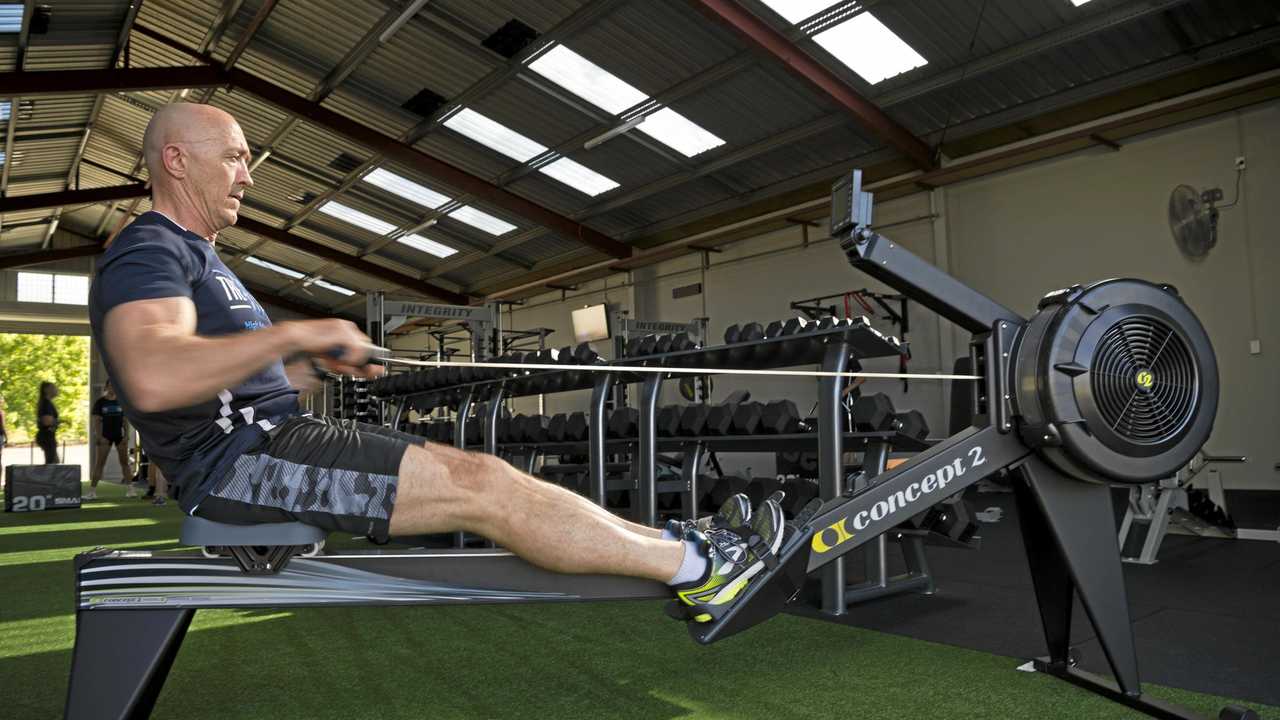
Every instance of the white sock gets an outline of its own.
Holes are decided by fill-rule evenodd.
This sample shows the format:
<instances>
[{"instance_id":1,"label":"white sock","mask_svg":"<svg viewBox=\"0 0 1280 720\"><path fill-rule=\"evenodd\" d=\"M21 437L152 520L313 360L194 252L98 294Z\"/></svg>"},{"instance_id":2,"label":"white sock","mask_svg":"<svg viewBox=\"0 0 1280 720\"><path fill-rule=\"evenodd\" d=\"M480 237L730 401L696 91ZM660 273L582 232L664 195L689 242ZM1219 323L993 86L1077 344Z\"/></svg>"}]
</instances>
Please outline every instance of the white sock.
<instances>
[{"instance_id":1,"label":"white sock","mask_svg":"<svg viewBox=\"0 0 1280 720\"><path fill-rule=\"evenodd\" d=\"M680 567L667 585L678 585L698 581L705 575L710 561L695 541L683 540L684 553Z\"/></svg>"},{"instance_id":2,"label":"white sock","mask_svg":"<svg viewBox=\"0 0 1280 720\"><path fill-rule=\"evenodd\" d=\"M669 526L664 527L662 531L661 539L666 540L677 540L681 539L672 530L670 524Z\"/></svg>"}]
</instances>

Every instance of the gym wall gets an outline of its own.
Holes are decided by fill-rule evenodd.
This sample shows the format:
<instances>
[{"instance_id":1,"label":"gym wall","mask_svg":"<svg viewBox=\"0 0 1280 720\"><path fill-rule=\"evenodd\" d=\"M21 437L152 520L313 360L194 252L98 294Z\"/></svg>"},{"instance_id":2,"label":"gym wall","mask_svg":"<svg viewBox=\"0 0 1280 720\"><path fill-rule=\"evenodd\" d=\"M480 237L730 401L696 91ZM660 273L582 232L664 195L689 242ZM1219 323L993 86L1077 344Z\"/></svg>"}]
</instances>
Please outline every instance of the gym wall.
<instances>
[{"instance_id":1,"label":"gym wall","mask_svg":"<svg viewBox=\"0 0 1280 720\"><path fill-rule=\"evenodd\" d=\"M1249 464L1221 468L1227 487L1277 487L1276 428L1280 427L1280 320L1272 309L1280 306L1280 291L1268 277L1280 269L1280 249L1273 240L1280 232L1280 148L1267 144L1268 130L1280 126L1280 103L1272 103L1127 140L1122 150L1099 149L876 205L876 225L896 224L884 234L1008 306L1029 315L1044 292L1073 284L1126 275L1175 284L1205 324L1215 345L1224 382L1215 433L1207 447L1213 453L1249 455ZM704 272L701 257L687 256L632 273L635 306L645 310L645 319L681 320L706 315L711 318L710 339L717 344L730 323L786 318L791 300L865 287L884 288L848 265L823 228L812 229L809 247L802 247L802 231L797 227L760 235L711 254ZM1228 203L1235 195L1234 159L1241 154L1248 160L1239 206L1222 211L1218 245L1202 263L1185 260L1174 245L1165 217L1169 193L1176 184L1223 188ZM965 352L967 339L925 308L911 304L912 372L950 371L952 359ZM560 301L560 292L541 295L511 314L513 327L557 327L556 345L567 344L570 310L601 300L595 290ZM934 436L946 435L947 384L915 381L905 395L900 382L874 381L863 389L888 393L900 409L916 408L925 413ZM817 399L814 382L776 378L746 381L718 377L713 402L737 387L748 387L756 399L792 398L804 414ZM771 455L723 457L731 473L750 465L756 475L773 472ZM547 412L584 408L586 400L548 396ZM672 300L671 289L702 281L703 294ZM867 362L867 370L896 370L892 361ZM620 295L629 283L621 274L611 281ZM661 402L679 402L671 382ZM535 401L523 401L516 412L536 412ZM1252 338L1262 343L1259 356L1248 353Z\"/></svg>"},{"instance_id":2,"label":"gym wall","mask_svg":"<svg viewBox=\"0 0 1280 720\"><path fill-rule=\"evenodd\" d=\"M1020 312L1030 312L1043 291L1106 277L1131 276L1174 284L1205 325L1215 347L1223 381L1215 431L1206 446L1212 453L1248 455L1248 464L1220 466L1224 486L1240 488L1280 488L1278 437L1280 422L1280 289L1274 278L1280 267L1280 148L1275 145L1275 129L1280 126L1280 103L1272 102L1125 142L1121 150L1100 149L948 188L945 207L952 273ZM1184 183L1200 189L1222 187L1228 203L1235 197L1235 157L1247 157L1239 206L1221 211L1218 244L1202 262L1188 261L1176 249L1165 218L1169 194L1175 185ZM1261 354L1250 355L1249 341L1260 340Z\"/></svg>"}]
</instances>

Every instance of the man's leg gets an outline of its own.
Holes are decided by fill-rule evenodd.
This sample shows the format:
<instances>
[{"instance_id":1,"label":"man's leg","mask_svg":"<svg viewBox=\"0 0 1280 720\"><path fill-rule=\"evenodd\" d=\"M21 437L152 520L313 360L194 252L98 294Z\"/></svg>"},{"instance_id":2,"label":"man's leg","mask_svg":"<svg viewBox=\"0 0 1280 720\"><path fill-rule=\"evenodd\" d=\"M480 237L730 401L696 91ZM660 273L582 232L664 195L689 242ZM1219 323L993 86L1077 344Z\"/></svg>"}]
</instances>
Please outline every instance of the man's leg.
<instances>
[{"instance_id":1,"label":"man's leg","mask_svg":"<svg viewBox=\"0 0 1280 720\"><path fill-rule=\"evenodd\" d=\"M625 522L575 493L528 476L497 458L435 444L409 447L402 459L395 505L389 524L392 536L467 530L488 538L534 564L556 572L619 574L670 582L680 569L686 547L683 542L660 539L661 531Z\"/></svg>"}]
</instances>

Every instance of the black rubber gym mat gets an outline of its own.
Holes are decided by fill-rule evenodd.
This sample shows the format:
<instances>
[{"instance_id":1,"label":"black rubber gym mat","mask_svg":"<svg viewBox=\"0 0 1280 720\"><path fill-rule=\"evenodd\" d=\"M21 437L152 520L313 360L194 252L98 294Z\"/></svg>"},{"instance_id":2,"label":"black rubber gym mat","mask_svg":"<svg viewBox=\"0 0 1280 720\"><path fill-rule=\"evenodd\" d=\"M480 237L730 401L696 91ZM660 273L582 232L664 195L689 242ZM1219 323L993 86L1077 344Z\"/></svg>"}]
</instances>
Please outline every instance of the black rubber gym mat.
<instances>
[{"instance_id":1,"label":"black rubber gym mat","mask_svg":"<svg viewBox=\"0 0 1280 720\"><path fill-rule=\"evenodd\" d=\"M1143 681L1270 704L1280 704L1280 688L1274 668L1280 667L1280 543L1205 539L1169 534L1162 545L1157 565L1124 567ZM993 505L1005 511L1000 523L981 525L982 548L976 552L930 546L928 555L939 589L934 596L902 595L855 606L843 621L851 625L1020 658L1044 654L1043 637L1011 495L973 495L970 502L976 511ZM1071 634L1083 667L1098 672L1107 671L1106 661L1077 602ZM851 556L847 572L851 581L862 576L863 560ZM890 572L901 572L903 567L895 544L889 544ZM797 609L797 614L813 614L811 609ZM1113 532L1104 525L1099 532Z\"/></svg>"}]
</instances>

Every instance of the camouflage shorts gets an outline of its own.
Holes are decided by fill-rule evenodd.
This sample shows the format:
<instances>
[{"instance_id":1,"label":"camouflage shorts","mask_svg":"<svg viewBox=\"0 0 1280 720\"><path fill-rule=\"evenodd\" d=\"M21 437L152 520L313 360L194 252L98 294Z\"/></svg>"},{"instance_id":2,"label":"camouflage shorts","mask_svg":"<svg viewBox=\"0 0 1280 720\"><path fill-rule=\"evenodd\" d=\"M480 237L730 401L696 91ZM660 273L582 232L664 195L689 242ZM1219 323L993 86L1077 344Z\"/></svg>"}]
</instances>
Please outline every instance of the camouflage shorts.
<instances>
[{"instance_id":1,"label":"camouflage shorts","mask_svg":"<svg viewBox=\"0 0 1280 720\"><path fill-rule=\"evenodd\" d=\"M400 462L409 444L421 444L421 438L380 427L330 418L294 417L269 432L265 447L240 456L193 513L212 521L240 524L298 521L329 530L367 535L382 543L389 535L389 522L395 503Z\"/></svg>"}]
</instances>

